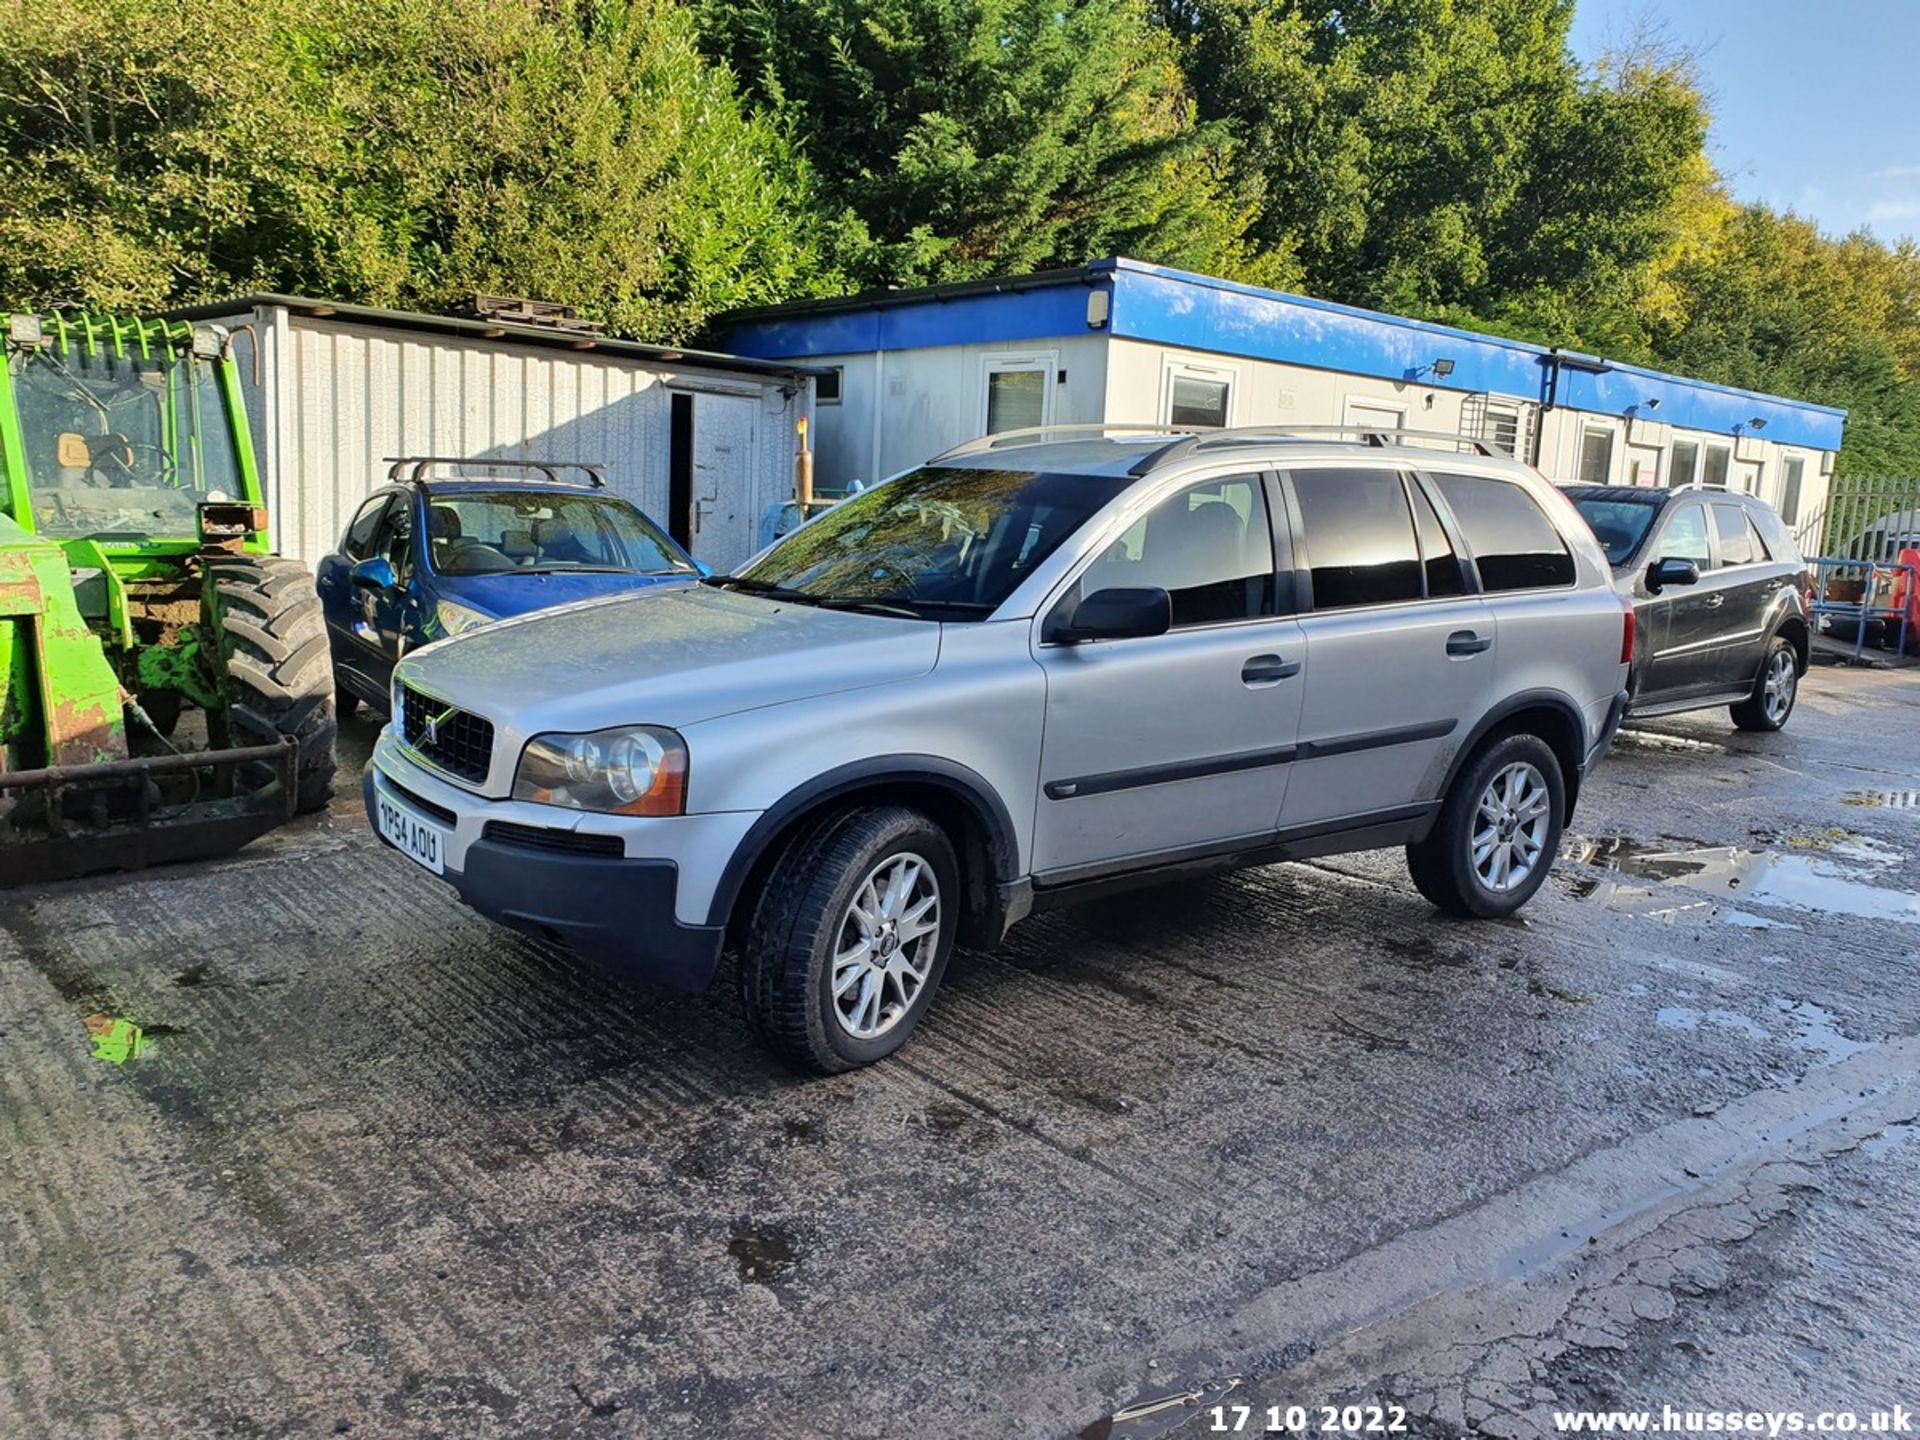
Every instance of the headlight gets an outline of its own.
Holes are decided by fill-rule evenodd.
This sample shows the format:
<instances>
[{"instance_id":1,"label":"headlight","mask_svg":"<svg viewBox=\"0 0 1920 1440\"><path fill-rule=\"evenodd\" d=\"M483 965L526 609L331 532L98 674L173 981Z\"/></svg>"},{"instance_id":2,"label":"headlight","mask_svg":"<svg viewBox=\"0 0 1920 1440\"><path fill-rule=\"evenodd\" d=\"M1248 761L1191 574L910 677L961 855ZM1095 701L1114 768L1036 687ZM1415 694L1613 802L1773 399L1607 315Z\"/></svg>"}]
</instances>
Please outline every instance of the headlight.
<instances>
[{"instance_id":1,"label":"headlight","mask_svg":"<svg viewBox=\"0 0 1920 1440\"><path fill-rule=\"evenodd\" d=\"M514 799L586 810L633 815L678 815L684 813L687 769L687 748L678 733L659 727L627 726L584 734L545 734L530 740L521 756L512 793Z\"/></svg>"},{"instance_id":2,"label":"headlight","mask_svg":"<svg viewBox=\"0 0 1920 1440\"><path fill-rule=\"evenodd\" d=\"M440 601L437 607L438 626L441 636L454 636L490 623L495 618L472 608L448 601Z\"/></svg>"}]
</instances>

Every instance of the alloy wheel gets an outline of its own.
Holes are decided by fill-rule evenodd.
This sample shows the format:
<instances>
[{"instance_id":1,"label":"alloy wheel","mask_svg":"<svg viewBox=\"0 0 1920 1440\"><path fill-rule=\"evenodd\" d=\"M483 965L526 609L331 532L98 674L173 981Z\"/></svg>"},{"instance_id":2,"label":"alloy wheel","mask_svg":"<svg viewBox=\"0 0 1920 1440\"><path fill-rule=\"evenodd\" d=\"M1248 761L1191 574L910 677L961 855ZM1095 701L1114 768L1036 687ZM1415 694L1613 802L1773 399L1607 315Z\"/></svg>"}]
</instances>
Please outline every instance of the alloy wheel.
<instances>
[{"instance_id":1,"label":"alloy wheel","mask_svg":"<svg viewBox=\"0 0 1920 1440\"><path fill-rule=\"evenodd\" d=\"M834 1014L841 1028L856 1040L874 1040L903 1020L921 991L937 953L941 923L939 885L932 866L920 855L904 852L883 858L858 885L839 926L830 974Z\"/></svg>"},{"instance_id":2,"label":"alloy wheel","mask_svg":"<svg viewBox=\"0 0 1920 1440\"><path fill-rule=\"evenodd\" d=\"M1543 773L1531 762L1517 761L1502 768L1491 778L1478 803L1471 839L1473 867L1481 883L1489 890L1501 894L1522 885L1541 862L1551 822L1551 793Z\"/></svg>"},{"instance_id":3,"label":"alloy wheel","mask_svg":"<svg viewBox=\"0 0 1920 1440\"><path fill-rule=\"evenodd\" d=\"M1792 706L1797 682L1795 659L1789 650L1781 648L1774 653L1769 661L1763 687L1763 703L1768 720L1776 726L1783 723Z\"/></svg>"}]
</instances>

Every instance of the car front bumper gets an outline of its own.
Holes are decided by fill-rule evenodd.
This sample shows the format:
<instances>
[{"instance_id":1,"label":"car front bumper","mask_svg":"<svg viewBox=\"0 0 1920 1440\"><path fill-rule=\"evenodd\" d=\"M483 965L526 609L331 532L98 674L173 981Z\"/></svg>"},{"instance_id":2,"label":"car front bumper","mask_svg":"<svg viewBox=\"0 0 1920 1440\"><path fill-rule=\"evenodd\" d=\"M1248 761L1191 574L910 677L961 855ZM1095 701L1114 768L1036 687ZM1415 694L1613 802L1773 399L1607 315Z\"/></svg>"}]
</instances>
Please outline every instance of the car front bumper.
<instances>
[{"instance_id":1,"label":"car front bumper","mask_svg":"<svg viewBox=\"0 0 1920 1440\"><path fill-rule=\"evenodd\" d=\"M526 811L552 808L493 802L459 792L405 765L385 737L363 779L363 798L370 826L380 835L377 804L382 798L446 835L443 878L475 911L524 933L559 944L614 974L689 991L706 989L718 968L727 927L683 921L676 912L691 906L703 913L705 898L688 895L682 860L670 857L571 853L503 834L563 839L578 832L528 825Z\"/></svg>"}]
</instances>

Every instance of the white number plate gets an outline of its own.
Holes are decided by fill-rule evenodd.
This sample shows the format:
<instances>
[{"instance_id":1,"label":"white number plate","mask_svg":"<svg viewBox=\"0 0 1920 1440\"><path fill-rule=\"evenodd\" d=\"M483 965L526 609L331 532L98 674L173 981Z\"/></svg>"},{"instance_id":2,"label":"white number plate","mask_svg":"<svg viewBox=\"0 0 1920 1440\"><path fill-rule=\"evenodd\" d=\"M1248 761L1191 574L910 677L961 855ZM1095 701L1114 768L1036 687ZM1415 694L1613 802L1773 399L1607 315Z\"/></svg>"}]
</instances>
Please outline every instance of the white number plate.
<instances>
[{"instance_id":1,"label":"white number plate","mask_svg":"<svg viewBox=\"0 0 1920 1440\"><path fill-rule=\"evenodd\" d=\"M376 796L380 833L401 851L436 875L443 873L447 833L444 829L419 820L383 796Z\"/></svg>"}]
</instances>

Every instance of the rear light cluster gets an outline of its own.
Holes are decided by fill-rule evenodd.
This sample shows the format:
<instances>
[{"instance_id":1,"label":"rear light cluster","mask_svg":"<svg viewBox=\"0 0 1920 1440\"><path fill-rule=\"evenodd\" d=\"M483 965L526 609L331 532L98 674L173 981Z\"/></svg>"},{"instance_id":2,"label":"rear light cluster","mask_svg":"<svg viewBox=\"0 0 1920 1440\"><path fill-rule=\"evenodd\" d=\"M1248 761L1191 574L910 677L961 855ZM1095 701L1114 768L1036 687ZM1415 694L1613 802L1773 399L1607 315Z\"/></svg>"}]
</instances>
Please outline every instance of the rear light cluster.
<instances>
[{"instance_id":1,"label":"rear light cluster","mask_svg":"<svg viewBox=\"0 0 1920 1440\"><path fill-rule=\"evenodd\" d=\"M1623 618L1620 663L1631 664L1634 657L1637 623L1636 611L1631 603L1623 601Z\"/></svg>"}]
</instances>

